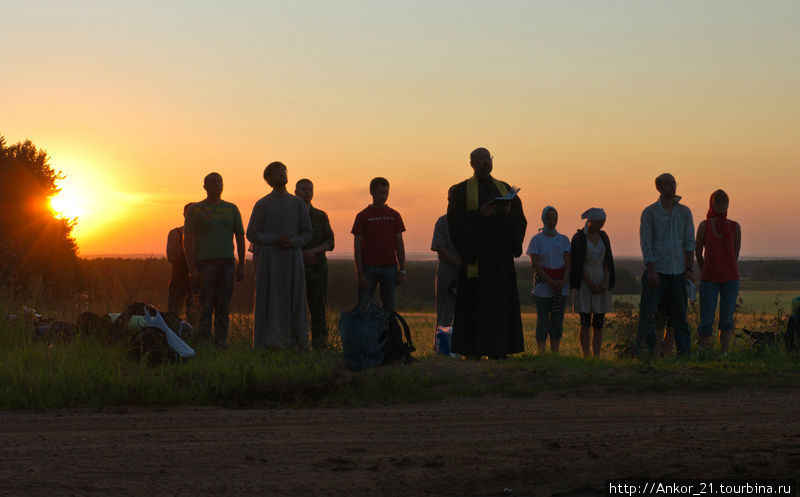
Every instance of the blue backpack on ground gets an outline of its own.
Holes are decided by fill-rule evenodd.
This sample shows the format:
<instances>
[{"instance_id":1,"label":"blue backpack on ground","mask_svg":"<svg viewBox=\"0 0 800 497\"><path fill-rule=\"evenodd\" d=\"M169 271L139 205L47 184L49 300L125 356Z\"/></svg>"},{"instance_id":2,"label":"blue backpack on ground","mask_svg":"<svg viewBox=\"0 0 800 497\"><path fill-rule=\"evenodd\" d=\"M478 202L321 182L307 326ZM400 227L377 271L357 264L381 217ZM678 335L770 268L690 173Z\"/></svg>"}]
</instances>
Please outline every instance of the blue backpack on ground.
<instances>
[{"instance_id":1,"label":"blue backpack on ground","mask_svg":"<svg viewBox=\"0 0 800 497\"><path fill-rule=\"evenodd\" d=\"M392 311L383 309L371 298L364 298L352 310L341 312L339 319L339 330L342 344L344 359L349 368L355 371L388 363L405 363L412 360L411 353L415 350L412 344L408 325L400 315Z\"/></svg>"}]
</instances>

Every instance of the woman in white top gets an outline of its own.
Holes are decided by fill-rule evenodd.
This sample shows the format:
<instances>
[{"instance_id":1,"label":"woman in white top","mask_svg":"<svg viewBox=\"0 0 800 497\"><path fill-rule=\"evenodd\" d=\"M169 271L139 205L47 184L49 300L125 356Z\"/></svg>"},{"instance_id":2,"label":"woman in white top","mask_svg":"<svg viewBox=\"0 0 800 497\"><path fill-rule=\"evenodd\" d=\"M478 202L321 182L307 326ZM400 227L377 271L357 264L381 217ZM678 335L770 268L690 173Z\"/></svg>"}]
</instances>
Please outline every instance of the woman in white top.
<instances>
[{"instance_id":1,"label":"woman in white top","mask_svg":"<svg viewBox=\"0 0 800 497\"><path fill-rule=\"evenodd\" d=\"M575 289L574 310L580 314L580 341L584 357L589 357L590 351L595 357L599 356L602 346L602 331L605 314L612 311L613 307L610 290L614 285L615 278L613 260L609 238L602 228L606 219L604 209L592 208L583 213L581 218L586 220L585 226L573 236L571 244L571 258L573 269L570 281L570 287ZM590 337L590 327L594 333Z\"/></svg>"},{"instance_id":2,"label":"woman in white top","mask_svg":"<svg viewBox=\"0 0 800 497\"><path fill-rule=\"evenodd\" d=\"M570 241L566 236L556 231L558 213L554 207L546 206L542 213L543 226L530 242L526 253L530 255L534 273L534 287L532 293L537 311L536 339L538 352L544 353L548 336L550 337L550 351L557 354L563 332L564 302L569 289L570 273Z\"/></svg>"}]
</instances>

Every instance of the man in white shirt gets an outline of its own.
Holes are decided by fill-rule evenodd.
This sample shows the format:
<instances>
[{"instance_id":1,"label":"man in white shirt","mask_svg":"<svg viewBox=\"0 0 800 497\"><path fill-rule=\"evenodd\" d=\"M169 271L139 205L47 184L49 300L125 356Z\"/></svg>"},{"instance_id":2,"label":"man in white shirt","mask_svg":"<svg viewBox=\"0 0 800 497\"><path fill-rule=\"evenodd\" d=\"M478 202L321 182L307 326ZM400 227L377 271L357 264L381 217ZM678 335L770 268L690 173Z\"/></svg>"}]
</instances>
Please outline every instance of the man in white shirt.
<instances>
[{"instance_id":1,"label":"man in white shirt","mask_svg":"<svg viewBox=\"0 0 800 497\"><path fill-rule=\"evenodd\" d=\"M687 301L686 286L690 280L694 284L693 258L695 247L694 226L690 209L679 203L681 197L676 195L676 180L671 174L665 173L655 178L655 185L660 195L659 200L644 209L641 216L640 229L640 242L646 270L642 278L642 291L640 307L640 319L637 346L640 353L644 345L651 354L656 344L655 332L659 307L664 308L671 318L678 354L688 354L691 348L687 314Z\"/></svg>"}]
</instances>

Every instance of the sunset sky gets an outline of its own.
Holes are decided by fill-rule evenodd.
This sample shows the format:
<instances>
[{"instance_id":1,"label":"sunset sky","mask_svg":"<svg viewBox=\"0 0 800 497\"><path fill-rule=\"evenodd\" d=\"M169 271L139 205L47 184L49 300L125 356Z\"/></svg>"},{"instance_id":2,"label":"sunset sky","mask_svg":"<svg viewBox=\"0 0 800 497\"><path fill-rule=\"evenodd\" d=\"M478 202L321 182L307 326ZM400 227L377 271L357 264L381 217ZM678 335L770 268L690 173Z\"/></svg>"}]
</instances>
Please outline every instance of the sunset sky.
<instances>
[{"instance_id":1,"label":"sunset sky","mask_svg":"<svg viewBox=\"0 0 800 497\"><path fill-rule=\"evenodd\" d=\"M261 174L266 164L277 159L288 165L290 185L303 176L315 181L315 205L329 213L337 240L336 256L351 255L353 216L370 202L368 183L374 175L391 181L389 204L404 216L408 252L429 252L434 221L446 208L446 188L470 176L469 151L483 145L495 156L495 176L519 187L529 225L526 240L536 233L544 205L554 205L560 212L559 231L571 235L580 224L579 214L590 206L604 207L615 256L639 256L638 226L641 209L658 198L652 180L661 172L672 172L696 223L705 218L710 192L721 187L731 195L730 216L743 226L742 256L800 257L800 1L344 1L217 2L159 1L120 2L3 1L0 132L10 144L29 139L49 153L53 167L64 172L64 205L80 214L76 232L81 254L164 254L167 230L182 223L182 205L203 198L202 179L211 170L223 174L225 199L239 205L246 226L254 202L268 191Z\"/></svg>"}]
</instances>

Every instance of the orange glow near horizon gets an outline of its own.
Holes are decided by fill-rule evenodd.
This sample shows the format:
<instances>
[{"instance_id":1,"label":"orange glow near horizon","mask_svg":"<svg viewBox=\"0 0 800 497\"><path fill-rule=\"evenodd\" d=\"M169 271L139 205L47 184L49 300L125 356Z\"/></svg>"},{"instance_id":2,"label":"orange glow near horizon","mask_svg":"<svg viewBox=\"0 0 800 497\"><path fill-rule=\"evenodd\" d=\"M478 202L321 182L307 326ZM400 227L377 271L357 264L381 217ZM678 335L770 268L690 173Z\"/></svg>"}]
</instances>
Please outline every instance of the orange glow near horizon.
<instances>
[{"instance_id":1,"label":"orange glow near horizon","mask_svg":"<svg viewBox=\"0 0 800 497\"><path fill-rule=\"evenodd\" d=\"M371 201L367 185L372 177L385 176L391 183L389 202L405 219L407 252L429 254L434 221L445 212L447 187L470 176L469 152L483 145L495 155L495 177L518 186L528 222L525 245L539 227L542 207L553 204L559 211L559 231L570 236L582 225L580 214L589 207L604 207L615 256L639 256L638 226L641 210L657 199L653 179L662 172L674 173L683 202L693 210L695 226L705 217L709 193L722 187L731 196L730 217L743 225L743 257L800 257L800 230L795 229L800 118L799 2L788 0L735 2L640 2L629 0L614 3L534 2L358 2L346 8L332 2L231 2L224 4L169 2L128 5L116 3L16 2L4 11L11 20L0 37L26 41L4 57L12 76L0 79L1 133L9 144L28 139L47 152L55 169L63 171L62 194L53 199L53 211L78 220L74 233L82 255L164 254L168 230L182 224L183 204L203 199L202 178L214 170L224 177L223 199L237 204L246 227L254 203L269 190L261 177L265 164L278 159L289 167L290 191L299 177L315 182L315 206L328 212L336 237L335 257L352 255L352 219Z\"/></svg>"},{"instance_id":2,"label":"orange glow near horizon","mask_svg":"<svg viewBox=\"0 0 800 497\"><path fill-rule=\"evenodd\" d=\"M49 199L49 207L56 217L75 221L72 232L80 250L87 246L91 247L98 239L102 240L108 233L109 226L115 223L123 223L130 214L128 207L139 202L133 195L118 191L113 179L104 172L108 169L97 167L91 160L77 159L72 155L65 153L63 159L60 154L51 157L52 165L55 170L60 171L63 177L55 182L61 191Z\"/></svg>"}]
</instances>

